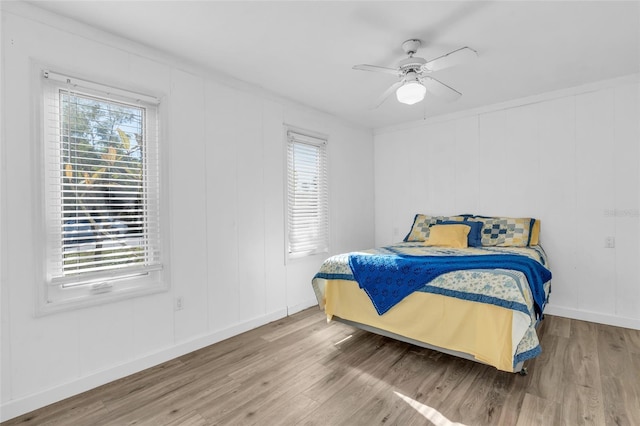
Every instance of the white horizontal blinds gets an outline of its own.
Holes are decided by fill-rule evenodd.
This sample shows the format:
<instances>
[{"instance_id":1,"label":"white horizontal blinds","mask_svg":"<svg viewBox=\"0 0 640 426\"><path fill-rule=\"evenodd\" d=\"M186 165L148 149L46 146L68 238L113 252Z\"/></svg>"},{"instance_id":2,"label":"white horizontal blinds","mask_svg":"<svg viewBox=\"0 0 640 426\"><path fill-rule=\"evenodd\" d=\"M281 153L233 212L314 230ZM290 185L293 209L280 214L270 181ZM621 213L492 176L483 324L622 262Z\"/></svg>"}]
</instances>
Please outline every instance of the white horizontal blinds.
<instances>
[{"instance_id":1,"label":"white horizontal blinds","mask_svg":"<svg viewBox=\"0 0 640 426\"><path fill-rule=\"evenodd\" d=\"M287 178L288 198L288 252L291 257L295 257L328 251L329 229L326 140L306 135L292 131L288 131L287 157L288 173Z\"/></svg>"},{"instance_id":2,"label":"white horizontal blinds","mask_svg":"<svg viewBox=\"0 0 640 426\"><path fill-rule=\"evenodd\" d=\"M160 269L159 172L157 137L157 107L152 97L141 101L141 95L133 93L127 98L127 92L45 72L45 124L47 183L46 187L49 273L49 282L64 287L129 277Z\"/></svg>"}]
</instances>

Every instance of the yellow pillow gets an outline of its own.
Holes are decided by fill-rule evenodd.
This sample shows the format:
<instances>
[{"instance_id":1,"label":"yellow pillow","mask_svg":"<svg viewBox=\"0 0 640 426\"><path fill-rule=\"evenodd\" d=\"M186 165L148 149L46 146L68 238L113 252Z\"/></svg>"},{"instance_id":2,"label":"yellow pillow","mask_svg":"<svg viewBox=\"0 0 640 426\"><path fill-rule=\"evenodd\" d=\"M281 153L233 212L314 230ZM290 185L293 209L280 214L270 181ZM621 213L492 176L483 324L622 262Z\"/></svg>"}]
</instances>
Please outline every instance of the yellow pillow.
<instances>
[{"instance_id":1,"label":"yellow pillow","mask_svg":"<svg viewBox=\"0 0 640 426\"><path fill-rule=\"evenodd\" d=\"M540 219L536 219L533 226L531 231L531 235L529 245L531 246L538 245L539 243L540 223Z\"/></svg>"},{"instance_id":2,"label":"yellow pillow","mask_svg":"<svg viewBox=\"0 0 640 426\"><path fill-rule=\"evenodd\" d=\"M424 245L429 246L436 246L456 248L464 248L468 247L468 241L467 237L470 231L470 226L461 224L462 225L432 225L430 228L429 238L425 241Z\"/></svg>"}]
</instances>

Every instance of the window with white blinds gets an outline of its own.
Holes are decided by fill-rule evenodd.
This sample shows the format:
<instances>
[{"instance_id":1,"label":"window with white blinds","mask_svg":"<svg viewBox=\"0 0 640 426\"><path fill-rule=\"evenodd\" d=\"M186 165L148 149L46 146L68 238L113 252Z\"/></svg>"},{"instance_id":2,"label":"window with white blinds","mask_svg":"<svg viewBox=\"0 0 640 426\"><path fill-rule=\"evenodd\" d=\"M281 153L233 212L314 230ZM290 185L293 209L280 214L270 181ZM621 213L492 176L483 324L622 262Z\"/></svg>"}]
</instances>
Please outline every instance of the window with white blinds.
<instances>
[{"instance_id":1,"label":"window with white blinds","mask_svg":"<svg viewBox=\"0 0 640 426\"><path fill-rule=\"evenodd\" d=\"M43 71L44 104L43 119L45 178L44 189L45 197L47 244L47 284L61 291L82 288L93 294L100 294L120 289L135 289L157 280L161 269L160 196L160 171L158 153L158 100L151 97L78 79L48 71Z\"/></svg>"},{"instance_id":2,"label":"window with white blinds","mask_svg":"<svg viewBox=\"0 0 640 426\"><path fill-rule=\"evenodd\" d=\"M309 135L291 130L287 130L287 228L288 258L300 257L317 253L328 252L329 244L329 219L326 139Z\"/></svg>"}]
</instances>

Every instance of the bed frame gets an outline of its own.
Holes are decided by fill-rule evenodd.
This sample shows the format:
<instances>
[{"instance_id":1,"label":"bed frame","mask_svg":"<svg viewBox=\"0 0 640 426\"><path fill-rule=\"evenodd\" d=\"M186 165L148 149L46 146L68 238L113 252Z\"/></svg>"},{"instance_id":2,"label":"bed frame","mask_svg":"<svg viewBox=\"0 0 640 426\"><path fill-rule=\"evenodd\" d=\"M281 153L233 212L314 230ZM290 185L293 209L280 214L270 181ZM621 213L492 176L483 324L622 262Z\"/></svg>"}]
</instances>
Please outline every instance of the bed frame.
<instances>
[{"instance_id":1,"label":"bed frame","mask_svg":"<svg viewBox=\"0 0 640 426\"><path fill-rule=\"evenodd\" d=\"M377 334L417 346L454 356L473 361L486 365L489 365L477 359L473 355L466 353L448 349L432 345L391 332L364 324L344 319L334 315L331 319L363 330L369 332ZM524 361L521 361L514 367L513 372L525 377L528 373L527 368L523 366ZM536 329L541 322L541 319L536 325Z\"/></svg>"}]
</instances>

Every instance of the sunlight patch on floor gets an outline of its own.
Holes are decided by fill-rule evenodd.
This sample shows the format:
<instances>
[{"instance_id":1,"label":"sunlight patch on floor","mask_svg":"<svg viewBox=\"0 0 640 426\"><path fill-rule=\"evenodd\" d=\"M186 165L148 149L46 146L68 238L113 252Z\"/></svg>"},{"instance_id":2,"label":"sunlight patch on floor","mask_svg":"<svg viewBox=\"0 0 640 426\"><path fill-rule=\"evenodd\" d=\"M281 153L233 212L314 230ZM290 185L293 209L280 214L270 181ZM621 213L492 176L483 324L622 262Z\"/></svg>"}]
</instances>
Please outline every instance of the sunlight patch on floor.
<instances>
[{"instance_id":1,"label":"sunlight patch on floor","mask_svg":"<svg viewBox=\"0 0 640 426\"><path fill-rule=\"evenodd\" d=\"M428 420L436 426L466 426L461 423L455 422L450 421L439 412L435 409L419 402L400 393L394 391L395 394L406 402Z\"/></svg>"},{"instance_id":2,"label":"sunlight patch on floor","mask_svg":"<svg viewBox=\"0 0 640 426\"><path fill-rule=\"evenodd\" d=\"M345 342L352 338L352 335L350 335L346 337L339 341L335 343L334 342L334 346L340 345L340 344Z\"/></svg>"}]
</instances>

